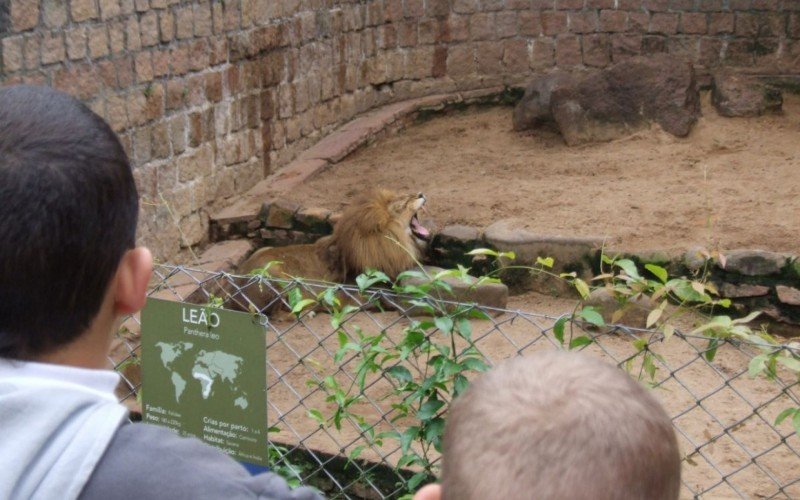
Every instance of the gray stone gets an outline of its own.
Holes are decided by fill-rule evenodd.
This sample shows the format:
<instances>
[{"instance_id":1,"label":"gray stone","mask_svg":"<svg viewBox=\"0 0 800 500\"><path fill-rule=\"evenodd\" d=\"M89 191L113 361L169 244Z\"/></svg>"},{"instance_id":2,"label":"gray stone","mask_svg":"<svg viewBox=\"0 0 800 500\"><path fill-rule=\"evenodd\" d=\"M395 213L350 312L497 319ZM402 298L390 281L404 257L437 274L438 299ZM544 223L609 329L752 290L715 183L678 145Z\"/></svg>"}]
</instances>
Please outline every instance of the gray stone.
<instances>
[{"instance_id":1,"label":"gray stone","mask_svg":"<svg viewBox=\"0 0 800 500\"><path fill-rule=\"evenodd\" d=\"M309 208L302 208L295 214L295 218L300 228L308 231L320 233L329 233L331 230L331 226L328 222L331 212L327 209L316 207Z\"/></svg>"},{"instance_id":2,"label":"gray stone","mask_svg":"<svg viewBox=\"0 0 800 500\"><path fill-rule=\"evenodd\" d=\"M787 264L787 258L784 254L759 250L733 250L724 254L725 258L725 264L723 267L721 262L716 263L718 266L730 272L734 272L748 276L762 276L776 274Z\"/></svg>"},{"instance_id":3,"label":"gray stone","mask_svg":"<svg viewBox=\"0 0 800 500\"><path fill-rule=\"evenodd\" d=\"M500 220L487 227L484 233L484 237L489 244L501 251L514 251L516 255L516 263L531 264L536 262L537 257L554 257L556 264L579 260L599 249L603 243L604 239L588 237L584 238L538 235L532 232L525 221L515 218Z\"/></svg>"},{"instance_id":4,"label":"gray stone","mask_svg":"<svg viewBox=\"0 0 800 500\"><path fill-rule=\"evenodd\" d=\"M499 220L485 229L484 238L490 246L504 252L513 251L517 258L512 262L500 262L501 267L516 266L524 266L537 267L537 258L553 257L554 261L553 269L548 270L557 275L562 272L574 272L583 279L591 279L591 265L603 243L603 238L582 238L538 235L532 232L524 221L514 218ZM575 296L574 287L565 281L544 273L533 272L529 270L510 267L502 271L501 276L505 282L514 288L564 296Z\"/></svg>"},{"instance_id":5,"label":"gray stone","mask_svg":"<svg viewBox=\"0 0 800 500\"><path fill-rule=\"evenodd\" d=\"M673 261L673 257L667 251L661 250L640 250L631 253L640 263L647 264L668 265Z\"/></svg>"},{"instance_id":6,"label":"gray stone","mask_svg":"<svg viewBox=\"0 0 800 500\"><path fill-rule=\"evenodd\" d=\"M221 225L239 222L248 222L257 218L262 207L262 202L254 199L247 198L242 199L237 202L214 214L210 217L211 221Z\"/></svg>"},{"instance_id":7,"label":"gray stone","mask_svg":"<svg viewBox=\"0 0 800 500\"><path fill-rule=\"evenodd\" d=\"M693 246L684 254L683 261L687 268L692 271L698 271L702 269L710 259L708 251L704 247L698 246Z\"/></svg>"},{"instance_id":8,"label":"gray stone","mask_svg":"<svg viewBox=\"0 0 800 500\"><path fill-rule=\"evenodd\" d=\"M782 312L778 307L772 306L767 306L762 309L763 313L769 318L779 324L783 323L784 324L795 325L798 323ZM770 324L769 329L770 333L779 333L775 328L776 324ZM783 335L788 336L796 336L796 328L792 333L788 335L784 332Z\"/></svg>"},{"instance_id":9,"label":"gray stone","mask_svg":"<svg viewBox=\"0 0 800 500\"><path fill-rule=\"evenodd\" d=\"M480 230L476 227L464 225L451 225L443 228L438 235L442 242L455 242L466 243L478 240L480 239Z\"/></svg>"},{"instance_id":10,"label":"gray stone","mask_svg":"<svg viewBox=\"0 0 800 500\"><path fill-rule=\"evenodd\" d=\"M780 302L786 304L796 306L800 305L800 290L795 288L781 285L777 285L776 288L777 295Z\"/></svg>"},{"instance_id":11,"label":"gray stone","mask_svg":"<svg viewBox=\"0 0 800 500\"><path fill-rule=\"evenodd\" d=\"M722 297L731 298L743 298L764 296L768 294L771 288L765 286L746 284L736 285L729 283L723 283L719 290Z\"/></svg>"},{"instance_id":12,"label":"gray stone","mask_svg":"<svg viewBox=\"0 0 800 500\"><path fill-rule=\"evenodd\" d=\"M667 132L680 137L687 136L700 114L699 94L692 64L688 61L665 54L628 59L603 70L577 71L568 72L559 70L535 76L526 89L525 95L515 109L513 120L515 131L531 128L554 122L569 145L611 140L656 122Z\"/></svg>"},{"instance_id":13,"label":"gray stone","mask_svg":"<svg viewBox=\"0 0 800 500\"><path fill-rule=\"evenodd\" d=\"M264 242L268 242L270 245L277 246L284 246L290 244L292 240L290 233L290 231L283 229L261 229L259 232L260 237Z\"/></svg>"},{"instance_id":14,"label":"gray stone","mask_svg":"<svg viewBox=\"0 0 800 500\"><path fill-rule=\"evenodd\" d=\"M442 298L446 300L465 303L475 303L484 307L488 307L502 309L506 308L508 297L508 287L500 283L490 283L477 285L478 279L468 275L465 280L453 277L448 277L441 279L452 288L452 295L447 295ZM400 281L400 285L421 285L425 284L429 281L423 278L409 277ZM424 270L430 277L444 270L434 266L423 266Z\"/></svg>"},{"instance_id":15,"label":"gray stone","mask_svg":"<svg viewBox=\"0 0 800 500\"><path fill-rule=\"evenodd\" d=\"M620 324L635 328L646 328L647 317L654 307L649 297L642 295L626 300L619 301L610 289L606 288L599 288L592 291L584 303L587 306L595 307L601 314L605 322L609 324ZM619 311L617 319L613 317Z\"/></svg>"},{"instance_id":16,"label":"gray stone","mask_svg":"<svg viewBox=\"0 0 800 500\"><path fill-rule=\"evenodd\" d=\"M535 75L528 85L522 98L515 107L513 115L513 129L519 131L534 128L541 125L554 122L551 107L551 96L554 89L573 84L580 73L561 70L557 70L548 73Z\"/></svg>"},{"instance_id":17,"label":"gray stone","mask_svg":"<svg viewBox=\"0 0 800 500\"><path fill-rule=\"evenodd\" d=\"M664 54L629 59L597 73L590 73L571 86L565 86L554 90L551 97L551 107L554 118L567 144L571 145L610 140L647 126L651 122L656 122L667 132L680 137L687 136L700 114L699 94L693 68L690 62Z\"/></svg>"},{"instance_id":18,"label":"gray stone","mask_svg":"<svg viewBox=\"0 0 800 500\"><path fill-rule=\"evenodd\" d=\"M712 94L712 102L719 114L728 117L746 117L759 116L767 112L780 112L783 101L781 91L762 81L758 77L736 73L730 70L722 70L713 75L714 84Z\"/></svg>"},{"instance_id":19,"label":"gray stone","mask_svg":"<svg viewBox=\"0 0 800 500\"><path fill-rule=\"evenodd\" d=\"M295 213L299 210L300 206L296 203L284 201L279 201L271 204L268 209L265 222L267 227L274 228L291 229L293 226L293 218Z\"/></svg>"},{"instance_id":20,"label":"gray stone","mask_svg":"<svg viewBox=\"0 0 800 500\"><path fill-rule=\"evenodd\" d=\"M203 252L198 259L198 264L205 264L219 261L223 261L233 266L238 266L252 250L253 246L251 241L245 240L230 240L232 241L223 242L212 245Z\"/></svg>"}]
</instances>

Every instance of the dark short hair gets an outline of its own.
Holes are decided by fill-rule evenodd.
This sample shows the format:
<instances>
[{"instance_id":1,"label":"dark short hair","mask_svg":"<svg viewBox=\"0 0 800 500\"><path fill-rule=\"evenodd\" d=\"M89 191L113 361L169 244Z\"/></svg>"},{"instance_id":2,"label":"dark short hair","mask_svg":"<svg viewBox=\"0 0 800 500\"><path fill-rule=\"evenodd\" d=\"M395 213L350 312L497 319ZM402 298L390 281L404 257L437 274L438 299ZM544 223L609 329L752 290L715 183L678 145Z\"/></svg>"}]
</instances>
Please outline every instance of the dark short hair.
<instances>
[{"instance_id":1,"label":"dark short hair","mask_svg":"<svg viewBox=\"0 0 800 500\"><path fill-rule=\"evenodd\" d=\"M621 370L588 354L558 351L542 351L506 361L479 377L452 404L447 415L443 447L442 500L465 500L495 498L512 499L531 498L621 500L678 500L680 489L681 456L671 420L654 396Z\"/></svg>"},{"instance_id":2,"label":"dark short hair","mask_svg":"<svg viewBox=\"0 0 800 500\"><path fill-rule=\"evenodd\" d=\"M0 357L30 359L67 344L83 333L98 313L107 289L124 253L134 246L138 209L138 197L128 158L117 137L104 120L74 98L46 87L14 86L0 89Z\"/></svg>"}]
</instances>

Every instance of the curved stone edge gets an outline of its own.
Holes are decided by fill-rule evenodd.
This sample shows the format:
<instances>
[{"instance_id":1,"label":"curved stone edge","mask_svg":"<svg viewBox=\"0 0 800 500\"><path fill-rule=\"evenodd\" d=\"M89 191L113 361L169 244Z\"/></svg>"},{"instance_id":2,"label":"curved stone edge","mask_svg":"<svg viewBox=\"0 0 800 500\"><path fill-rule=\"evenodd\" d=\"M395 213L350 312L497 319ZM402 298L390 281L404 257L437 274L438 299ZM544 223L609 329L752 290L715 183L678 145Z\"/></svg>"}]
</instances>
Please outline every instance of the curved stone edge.
<instances>
[{"instance_id":1,"label":"curved stone edge","mask_svg":"<svg viewBox=\"0 0 800 500\"><path fill-rule=\"evenodd\" d=\"M793 254L752 249L737 249L712 255L697 245L685 252L649 251L631 251L604 247L602 238L578 238L538 234L524 228L524 222L519 219L503 219L485 228L462 225L446 226L435 234L429 248L428 259L432 264L445 268L467 267L473 275L499 274L513 294L530 290L553 295L579 298L571 285L542 273L536 274L512 266L537 266L537 257L554 259L553 267L547 270L556 275L564 272L573 273L587 281L601 272L601 255L630 259L636 264L643 276L651 277L644 266L654 263L668 270L670 276L691 276L706 273L708 280L716 286L722 297L731 299L733 305L730 311L716 311L722 314L744 315L757 309L765 313L754 322L772 321L771 330L786 335L797 335L797 329L774 329L777 324L800 325L800 258ZM205 262L200 268L208 271L229 270L243 259L254 246L277 245L311 241L330 232L337 214L318 208L303 208L289 202L271 203L259 216L259 224L269 222L282 227L268 226L252 231L243 239L220 242L207 249L200 260ZM492 307L501 307L507 297L507 291L488 289L473 296L466 294L462 297ZM513 262L498 261L482 256L471 256L466 254L475 248L489 248L501 252L513 251L517 255ZM191 283L169 283L185 296L190 292Z\"/></svg>"},{"instance_id":2,"label":"curved stone edge","mask_svg":"<svg viewBox=\"0 0 800 500\"><path fill-rule=\"evenodd\" d=\"M762 311L763 315L754 320L754 324L769 322L771 331L796 337L799 333L796 328L800 323L800 256L786 252L775 252L758 249L736 249L711 253L700 246L694 246L681 255L661 252L628 252L620 251L607 253L631 259L636 263L644 276L649 276L644 266L651 263L659 265L668 270L670 276L705 276L709 282L716 286L720 297L730 299L733 305L727 310L718 308L717 314L744 315L754 311ZM788 329L782 328L783 324L792 326Z\"/></svg>"}]
</instances>

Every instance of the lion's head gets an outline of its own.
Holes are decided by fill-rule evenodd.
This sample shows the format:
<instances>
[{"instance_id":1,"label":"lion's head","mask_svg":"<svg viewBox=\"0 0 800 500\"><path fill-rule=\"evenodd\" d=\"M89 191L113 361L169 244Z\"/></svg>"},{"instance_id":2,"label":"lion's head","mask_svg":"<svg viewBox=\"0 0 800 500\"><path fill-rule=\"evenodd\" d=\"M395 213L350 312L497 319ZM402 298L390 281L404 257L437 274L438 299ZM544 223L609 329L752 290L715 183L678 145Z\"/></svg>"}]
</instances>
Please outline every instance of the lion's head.
<instances>
[{"instance_id":1,"label":"lion's head","mask_svg":"<svg viewBox=\"0 0 800 500\"><path fill-rule=\"evenodd\" d=\"M256 271L280 278L301 278L317 281L348 281L368 269L376 269L385 273L394 279L399 273L415 267L425 249L426 241L430 239L430 232L418 221L417 212L423 209L426 199L421 193L410 195L399 195L387 190L375 190L359 199L345 210L331 235L320 238L313 244L305 244L282 247L266 247L258 250L239 266L238 272L243 275ZM273 305L281 303L273 290L250 278L236 278L237 290L213 291L218 295L227 295L226 307L246 311L253 307L265 312Z\"/></svg>"},{"instance_id":2,"label":"lion's head","mask_svg":"<svg viewBox=\"0 0 800 500\"><path fill-rule=\"evenodd\" d=\"M345 210L335 227L330 242L336 249L339 270L345 278L351 278L367 269L378 269L393 278L401 272L414 267L421 257L427 242L430 238L430 232L420 223L417 213L424 208L426 200L423 194L398 195L388 190L378 189L360 198Z\"/></svg>"}]
</instances>

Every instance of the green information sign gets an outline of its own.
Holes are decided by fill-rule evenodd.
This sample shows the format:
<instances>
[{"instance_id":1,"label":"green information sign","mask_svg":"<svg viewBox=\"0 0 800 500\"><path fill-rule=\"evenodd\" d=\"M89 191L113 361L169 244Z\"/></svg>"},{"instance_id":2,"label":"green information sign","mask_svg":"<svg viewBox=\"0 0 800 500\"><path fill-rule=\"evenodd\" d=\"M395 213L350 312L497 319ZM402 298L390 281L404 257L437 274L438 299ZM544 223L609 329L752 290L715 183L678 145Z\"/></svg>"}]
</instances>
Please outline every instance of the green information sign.
<instances>
[{"instance_id":1,"label":"green information sign","mask_svg":"<svg viewBox=\"0 0 800 500\"><path fill-rule=\"evenodd\" d=\"M267 464L266 372L265 329L251 314L192 304L154 299L149 299L142 313L142 395L143 417L144 422L170 427L183 436L194 436L242 461L263 466Z\"/></svg>"}]
</instances>

